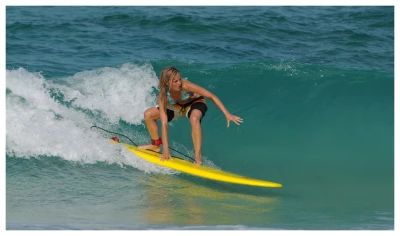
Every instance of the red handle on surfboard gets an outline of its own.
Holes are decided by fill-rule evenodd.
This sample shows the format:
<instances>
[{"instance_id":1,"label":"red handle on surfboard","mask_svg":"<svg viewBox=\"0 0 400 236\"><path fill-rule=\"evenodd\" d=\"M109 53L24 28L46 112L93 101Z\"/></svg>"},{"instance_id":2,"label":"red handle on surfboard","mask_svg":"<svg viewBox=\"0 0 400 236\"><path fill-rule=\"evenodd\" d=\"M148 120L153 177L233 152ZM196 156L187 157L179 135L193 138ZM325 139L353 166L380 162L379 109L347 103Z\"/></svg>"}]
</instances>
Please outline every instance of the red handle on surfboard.
<instances>
[{"instance_id":1,"label":"red handle on surfboard","mask_svg":"<svg viewBox=\"0 0 400 236\"><path fill-rule=\"evenodd\" d=\"M118 138L114 136L115 137L110 138L116 142L119 142L119 139Z\"/></svg>"}]
</instances>

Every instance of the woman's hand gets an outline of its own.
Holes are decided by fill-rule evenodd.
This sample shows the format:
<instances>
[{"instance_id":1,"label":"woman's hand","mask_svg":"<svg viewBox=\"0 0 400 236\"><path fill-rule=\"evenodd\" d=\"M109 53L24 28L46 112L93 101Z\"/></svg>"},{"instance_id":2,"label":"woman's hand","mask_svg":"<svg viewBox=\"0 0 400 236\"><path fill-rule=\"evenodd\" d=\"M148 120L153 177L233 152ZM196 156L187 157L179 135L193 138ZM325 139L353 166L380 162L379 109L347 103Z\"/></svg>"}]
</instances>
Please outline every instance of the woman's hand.
<instances>
[{"instance_id":1,"label":"woman's hand","mask_svg":"<svg viewBox=\"0 0 400 236\"><path fill-rule=\"evenodd\" d=\"M170 156L169 148L165 148L165 150L163 150L163 152L160 158L161 160L162 161L171 159L171 154Z\"/></svg>"},{"instance_id":2,"label":"woman's hand","mask_svg":"<svg viewBox=\"0 0 400 236\"><path fill-rule=\"evenodd\" d=\"M230 121L232 121L236 124L239 125L241 124L238 124L243 122L243 119L237 116L233 115L229 113L226 115L227 123L227 127L229 127L230 123Z\"/></svg>"}]
</instances>

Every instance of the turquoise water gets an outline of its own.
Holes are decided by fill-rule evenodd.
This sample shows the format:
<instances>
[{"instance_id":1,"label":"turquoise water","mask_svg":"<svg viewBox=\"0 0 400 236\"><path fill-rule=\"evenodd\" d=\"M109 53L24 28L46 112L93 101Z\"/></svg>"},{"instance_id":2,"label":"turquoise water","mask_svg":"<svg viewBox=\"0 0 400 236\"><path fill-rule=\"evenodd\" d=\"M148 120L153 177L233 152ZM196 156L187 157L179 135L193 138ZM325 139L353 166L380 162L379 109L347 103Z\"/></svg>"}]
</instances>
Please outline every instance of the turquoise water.
<instances>
[{"instance_id":1,"label":"turquoise water","mask_svg":"<svg viewBox=\"0 0 400 236\"><path fill-rule=\"evenodd\" d=\"M339 229L394 230L394 7L6 7L6 229L195 229L334 230ZM143 111L156 103L158 77L161 70L170 65L177 67L185 77L216 94L230 112L243 118L244 123L227 128L225 117L212 102L208 101L209 109L202 123L204 164L241 175L282 183L282 189L259 188L216 182L183 174L150 164L106 140L111 135L89 127L96 125L125 135L140 145L150 141L143 120ZM193 156L190 124L186 118L170 123L170 138L174 148Z\"/></svg>"}]
</instances>

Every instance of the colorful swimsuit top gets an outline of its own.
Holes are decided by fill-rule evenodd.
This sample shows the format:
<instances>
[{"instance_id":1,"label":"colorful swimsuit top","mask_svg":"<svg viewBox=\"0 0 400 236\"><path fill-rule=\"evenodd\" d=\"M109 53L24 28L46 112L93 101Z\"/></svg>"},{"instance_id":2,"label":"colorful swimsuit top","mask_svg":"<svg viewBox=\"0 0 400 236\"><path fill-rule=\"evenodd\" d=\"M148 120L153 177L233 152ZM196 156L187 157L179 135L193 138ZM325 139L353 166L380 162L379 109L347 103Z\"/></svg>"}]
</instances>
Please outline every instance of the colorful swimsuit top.
<instances>
[{"instance_id":1,"label":"colorful swimsuit top","mask_svg":"<svg viewBox=\"0 0 400 236\"><path fill-rule=\"evenodd\" d=\"M167 93L168 99L168 103L171 105L177 104L180 102L178 101L183 101L189 99L192 95L193 97L193 93L191 92L186 92L182 90L181 89L182 98L176 101L173 101L173 100L169 91ZM185 78L186 80L188 79L186 78Z\"/></svg>"}]
</instances>

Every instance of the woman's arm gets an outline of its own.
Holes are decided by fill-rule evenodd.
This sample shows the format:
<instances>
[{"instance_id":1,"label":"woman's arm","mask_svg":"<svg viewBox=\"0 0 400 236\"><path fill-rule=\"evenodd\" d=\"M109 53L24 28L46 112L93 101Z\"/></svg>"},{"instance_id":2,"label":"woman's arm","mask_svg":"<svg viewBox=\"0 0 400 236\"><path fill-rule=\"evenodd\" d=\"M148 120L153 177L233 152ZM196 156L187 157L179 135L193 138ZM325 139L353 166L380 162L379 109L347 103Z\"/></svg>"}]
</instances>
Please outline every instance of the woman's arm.
<instances>
[{"instance_id":1,"label":"woman's arm","mask_svg":"<svg viewBox=\"0 0 400 236\"><path fill-rule=\"evenodd\" d=\"M232 121L238 125L240 125L239 122L243 122L243 119L239 117L233 115L229 113L229 112L225 107L218 97L207 90L189 81L185 81L185 86L187 91L197 93L213 101L215 105L219 108L226 117L227 121L227 127L229 127L230 121Z\"/></svg>"},{"instance_id":2,"label":"woman's arm","mask_svg":"<svg viewBox=\"0 0 400 236\"><path fill-rule=\"evenodd\" d=\"M163 160L169 159L171 158L169 150L168 139L168 120L165 107L164 106L164 102L162 102L161 97L162 96L158 96L158 100L160 115L161 124L162 128L162 136L163 148L163 152L161 158Z\"/></svg>"}]
</instances>

